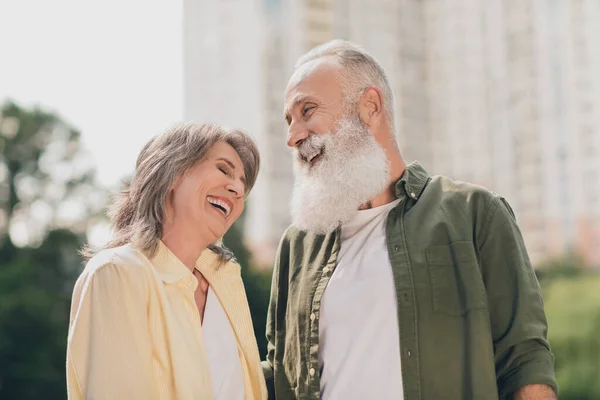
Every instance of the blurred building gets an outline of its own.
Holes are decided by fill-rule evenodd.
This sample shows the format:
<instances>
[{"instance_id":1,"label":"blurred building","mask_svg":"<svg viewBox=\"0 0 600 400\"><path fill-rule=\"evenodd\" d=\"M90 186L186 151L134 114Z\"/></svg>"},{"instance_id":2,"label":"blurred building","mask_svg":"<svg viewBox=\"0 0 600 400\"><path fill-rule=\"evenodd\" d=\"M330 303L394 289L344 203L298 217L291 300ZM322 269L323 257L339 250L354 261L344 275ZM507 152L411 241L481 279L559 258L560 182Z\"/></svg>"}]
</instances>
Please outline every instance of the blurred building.
<instances>
[{"instance_id":1,"label":"blurred building","mask_svg":"<svg viewBox=\"0 0 600 400\"><path fill-rule=\"evenodd\" d=\"M293 180L291 155L285 144L286 128L283 118L283 93L296 59L310 48L334 38L350 39L368 49L385 67L395 94L396 124L400 145L407 162L417 158L429 171L484 185L506 197L516 211L533 263L573 250L580 251L590 263L600 264L600 74L600 37L600 3L592 0L488 0L484 3L465 0L234 0L185 0L185 58L186 118L243 127L257 138L263 160L260 178L250 198L246 220L247 239L260 261L270 262L282 233L289 224L289 202Z\"/></svg>"},{"instance_id":2,"label":"blurred building","mask_svg":"<svg viewBox=\"0 0 600 400\"><path fill-rule=\"evenodd\" d=\"M272 162L265 148L270 143L264 133L269 131L269 107L266 101L269 95L269 76L266 69L265 54L268 47L267 41L270 37L266 28L269 21L264 11L265 2L256 0L184 0L184 113L186 120L223 124L230 127L241 128L254 135L260 145L263 158L261 179L257 182L246 210L247 226L251 226L253 236L261 240L267 236L272 222L269 213L261 213L263 206L268 207L272 199L268 189L271 185L269 172Z\"/></svg>"},{"instance_id":3,"label":"blurred building","mask_svg":"<svg viewBox=\"0 0 600 400\"><path fill-rule=\"evenodd\" d=\"M426 33L428 112L429 144L418 148L407 148L407 157L423 160L431 171L484 185L505 196L515 208L533 263L573 250L581 253L589 263L600 265L600 175L600 95L600 75L592 73L600 70L600 29L592 22L600 18L600 3L591 1L546 0L542 1L490 0L483 2L443 0L423 3Z\"/></svg>"}]
</instances>

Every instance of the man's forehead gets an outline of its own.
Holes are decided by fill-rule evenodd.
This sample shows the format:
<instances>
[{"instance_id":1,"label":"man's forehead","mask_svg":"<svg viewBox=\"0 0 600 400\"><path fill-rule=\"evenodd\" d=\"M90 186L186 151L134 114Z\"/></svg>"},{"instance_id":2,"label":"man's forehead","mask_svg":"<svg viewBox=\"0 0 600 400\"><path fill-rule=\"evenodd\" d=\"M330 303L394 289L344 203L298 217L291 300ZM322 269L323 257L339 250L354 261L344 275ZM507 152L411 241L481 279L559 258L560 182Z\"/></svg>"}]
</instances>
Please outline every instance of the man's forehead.
<instances>
[{"instance_id":1,"label":"man's forehead","mask_svg":"<svg viewBox=\"0 0 600 400\"><path fill-rule=\"evenodd\" d=\"M291 98L291 96L296 97L299 95L308 95L311 93L297 93L298 91L303 92L311 86L311 84L326 80L337 83L337 71L338 65L330 58L320 58L318 59L312 60L300 66L293 74L289 81L285 94L285 103L296 100Z\"/></svg>"}]
</instances>

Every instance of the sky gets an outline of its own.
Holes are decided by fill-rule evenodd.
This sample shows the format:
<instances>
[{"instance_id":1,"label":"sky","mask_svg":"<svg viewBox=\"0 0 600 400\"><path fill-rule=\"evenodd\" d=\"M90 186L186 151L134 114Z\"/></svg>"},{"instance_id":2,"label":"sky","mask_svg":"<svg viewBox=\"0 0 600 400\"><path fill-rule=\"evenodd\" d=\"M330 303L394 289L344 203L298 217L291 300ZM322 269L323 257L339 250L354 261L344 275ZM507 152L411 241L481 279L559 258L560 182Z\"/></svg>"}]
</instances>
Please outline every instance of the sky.
<instances>
[{"instance_id":1,"label":"sky","mask_svg":"<svg viewBox=\"0 0 600 400\"><path fill-rule=\"evenodd\" d=\"M100 1L78 0L0 0L0 104L9 98L23 106L39 105L46 109L57 113L81 132L84 145L94 158L100 183L109 187L117 186L120 179L132 173L138 153L145 141L183 119L182 3L175 0L106 0Z\"/></svg>"}]
</instances>

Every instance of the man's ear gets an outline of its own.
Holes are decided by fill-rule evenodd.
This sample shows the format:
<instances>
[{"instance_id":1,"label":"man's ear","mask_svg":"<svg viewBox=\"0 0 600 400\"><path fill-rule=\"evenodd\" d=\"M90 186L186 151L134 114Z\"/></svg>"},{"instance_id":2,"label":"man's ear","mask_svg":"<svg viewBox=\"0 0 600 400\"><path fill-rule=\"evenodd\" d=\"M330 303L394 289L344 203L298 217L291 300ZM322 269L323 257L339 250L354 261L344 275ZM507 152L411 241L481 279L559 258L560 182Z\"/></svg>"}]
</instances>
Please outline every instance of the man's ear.
<instances>
[{"instance_id":1,"label":"man's ear","mask_svg":"<svg viewBox=\"0 0 600 400\"><path fill-rule=\"evenodd\" d=\"M381 91L375 87L368 87L363 93L359 101L359 114L362 121L368 126L372 126L375 121L382 117L383 103L383 97Z\"/></svg>"}]
</instances>

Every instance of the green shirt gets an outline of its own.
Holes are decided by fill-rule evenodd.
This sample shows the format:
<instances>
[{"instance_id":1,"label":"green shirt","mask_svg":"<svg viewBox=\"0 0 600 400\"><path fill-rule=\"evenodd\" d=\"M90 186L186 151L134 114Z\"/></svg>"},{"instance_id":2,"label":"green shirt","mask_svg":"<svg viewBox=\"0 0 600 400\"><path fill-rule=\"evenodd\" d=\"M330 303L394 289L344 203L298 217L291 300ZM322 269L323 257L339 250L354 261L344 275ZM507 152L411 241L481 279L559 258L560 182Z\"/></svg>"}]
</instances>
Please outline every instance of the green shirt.
<instances>
[{"instance_id":1,"label":"green shirt","mask_svg":"<svg viewBox=\"0 0 600 400\"><path fill-rule=\"evenodd\" d=\"M524 385L545 384L557 389L553 366L554 362L547 339L547 326L540 287L529 261L524 243L511 208L503 198L481 187L440 176L430 177L418 163L409 165L395 188L400 202L389 214L386 227L388 252L393 272L397 297L402 376L405 399L496 399L505 397ZM277 400L296 399L318 399L320 395L319 368L319 315L323 293L335 269L340 243L340 229L328 235L315 235L292 228L288 229L281 241L275 264L267 325L268 354L263 366L272 397L274 393Z\"/></svg>"}]
</instances>

